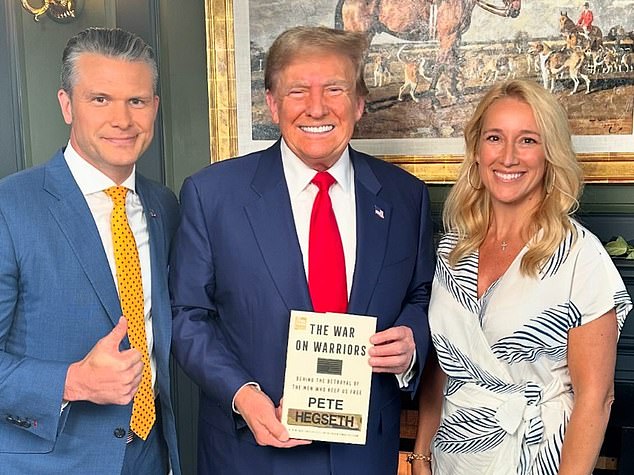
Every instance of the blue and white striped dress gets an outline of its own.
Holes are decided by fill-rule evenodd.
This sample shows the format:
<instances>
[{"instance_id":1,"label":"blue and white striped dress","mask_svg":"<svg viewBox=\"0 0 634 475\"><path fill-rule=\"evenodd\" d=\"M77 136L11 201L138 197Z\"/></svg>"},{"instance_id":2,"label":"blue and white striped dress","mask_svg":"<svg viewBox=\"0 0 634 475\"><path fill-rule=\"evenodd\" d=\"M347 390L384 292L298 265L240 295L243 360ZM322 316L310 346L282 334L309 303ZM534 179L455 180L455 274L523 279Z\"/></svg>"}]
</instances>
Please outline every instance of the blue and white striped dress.
<instances>
[{"instance_id":1,"label":"blue and white striped dress","mask_svg":"<svg viewBox=\"0 0 634 475\"><path fill-rule=\"evenodd\" d=\"M505 273L479 299L477 295L478 252L465 257L453 269L448 266L447 255L456 243L456 235L448 234L440 242L429 313L432 337L440 365L448 377L440 425L432 443L434 475L557 475L565 430L573 405L572 385L567 363L567 336L570 329L587 323L615 308L620 331L632 304L621 277L598 239L578 223L571 221L578 232L576 241L569 234L546 264L537 278L523 276L519 271L521 259L527 248L521 251Z\"/></svg>"}]
</instances>

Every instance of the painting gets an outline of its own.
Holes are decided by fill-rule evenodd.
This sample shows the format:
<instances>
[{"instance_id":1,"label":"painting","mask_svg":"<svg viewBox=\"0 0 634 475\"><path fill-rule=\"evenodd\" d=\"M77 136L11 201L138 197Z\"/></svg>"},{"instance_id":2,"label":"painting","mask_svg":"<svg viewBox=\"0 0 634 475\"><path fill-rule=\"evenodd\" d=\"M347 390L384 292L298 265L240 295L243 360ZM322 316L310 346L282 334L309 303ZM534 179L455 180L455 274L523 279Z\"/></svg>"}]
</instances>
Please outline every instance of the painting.
<instances>
[{"instance_id":1,"label":"painting","mask_svg":"<svg viewBox=\"0 0 634 475\"><path fill-rule=\"evenodd\" d=\"M270 2L263 0L206 0L212 161L265 148L278 137L278 130L270 120L264 97L263 77L266 51L276 36L284 30L295 25L322 25L365 32L371 41L365 64L365 79L370 91L364 114L355 131L352 146L398 164L430 183L452 182L463 155L463 127L482 95L494 82L516 77L534 80L553 92L568 113L574 140L588 182L634 182L634 18L631 14L634 1L610 0L591 2L572 0L385 0L376 3L363 0L302 0ZM589 10L593 21L582 20Z\"/></svg>"}]
</instances>

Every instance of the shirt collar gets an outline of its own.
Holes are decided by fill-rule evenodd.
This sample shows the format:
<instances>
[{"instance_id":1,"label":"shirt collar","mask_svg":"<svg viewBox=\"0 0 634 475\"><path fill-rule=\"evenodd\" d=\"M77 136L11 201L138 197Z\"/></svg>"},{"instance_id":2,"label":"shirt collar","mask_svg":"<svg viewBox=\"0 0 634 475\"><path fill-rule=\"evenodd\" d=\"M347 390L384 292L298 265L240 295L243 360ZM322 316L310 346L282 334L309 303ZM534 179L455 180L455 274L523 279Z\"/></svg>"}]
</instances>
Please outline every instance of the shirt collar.
<instances>
[{"instance_id":1,"label":"shirt collar","mask_svg":"<svg viewBox=\"0 0 634 475\"><path fill-rule=\"evenodd\" d=\"M72 175L84 196L100 192L110 187L118 185L115 182L80 156L78 152L74 149L69 141L64 153L64 157ZM124 180L121 185L135 192L135 166L129 177Z\"/></svg>"},{"instance_id":2,"label":"shirt collar","mask_svg":"<svg viewBox=\"0 0 634 475\"><path fill-rule=\"evenodd\" d=\"M317 172L306 164L293 153L283 139L281 141L281 153L284 172L290 196L292 198L300 194L311 182ZM348 148L347 146L340 158L327 170L333 177L338 185L341 186L344 192L348 193L352 187L353 171Z\"/></svg>"}]
</instances>

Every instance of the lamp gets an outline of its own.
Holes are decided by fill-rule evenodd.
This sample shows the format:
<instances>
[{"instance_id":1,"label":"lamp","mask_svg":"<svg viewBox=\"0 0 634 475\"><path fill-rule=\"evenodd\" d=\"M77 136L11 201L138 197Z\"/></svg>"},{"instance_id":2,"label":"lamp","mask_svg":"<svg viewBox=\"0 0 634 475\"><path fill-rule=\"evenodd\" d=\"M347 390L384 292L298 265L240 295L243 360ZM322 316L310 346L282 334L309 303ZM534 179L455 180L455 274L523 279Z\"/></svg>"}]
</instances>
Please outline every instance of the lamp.
<instances>
[{"instance_id":1,"label":"lamp","mask_svg":"<svg viewBox=\"0 0 634 475\"><path fill-rule=\"evenodd\" d=\"M36 8L30 5L29 0L21 0L22 6L29 12L34 15L34 20L39 21L40 17L46 13L48 17L59 23L68 23L74 21L83 8L83 0L42 0L42 5Z\"/></svg>"}]
</instances>

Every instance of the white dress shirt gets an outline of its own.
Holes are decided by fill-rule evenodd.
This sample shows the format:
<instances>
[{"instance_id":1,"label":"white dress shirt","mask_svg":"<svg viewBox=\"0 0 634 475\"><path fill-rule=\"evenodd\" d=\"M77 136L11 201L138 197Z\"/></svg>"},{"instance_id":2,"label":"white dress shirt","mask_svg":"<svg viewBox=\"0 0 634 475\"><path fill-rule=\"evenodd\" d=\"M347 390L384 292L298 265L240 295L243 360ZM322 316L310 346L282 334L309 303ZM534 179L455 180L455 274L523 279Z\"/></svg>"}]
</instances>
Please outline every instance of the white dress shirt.
<instances>
[{"instance_id":1,"label":"white dress shirt","mask_svg":"<svg viewBox=\"0 0 634 475\"><path fill-rule=\"evenodd\" d=\"M73 148L69 142L64 153L64 157L74 178L87 202L98 230L108 261L115 285L118 287L116 268L110 223L114 204L111 198L105 194L104 190L117 184L81 157ZM149 235L146 218L140 199L135 190L135 168L132 173L121 185L129 189L126 198L126 212L128 221L137 245L140 262L144 302L144 313L146 336L152 376L152 384L155 388L156 374L156 360L153 350L153 336L151 312L151 272Z\"/></svg>"}]
</instances>

